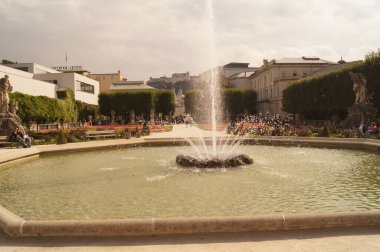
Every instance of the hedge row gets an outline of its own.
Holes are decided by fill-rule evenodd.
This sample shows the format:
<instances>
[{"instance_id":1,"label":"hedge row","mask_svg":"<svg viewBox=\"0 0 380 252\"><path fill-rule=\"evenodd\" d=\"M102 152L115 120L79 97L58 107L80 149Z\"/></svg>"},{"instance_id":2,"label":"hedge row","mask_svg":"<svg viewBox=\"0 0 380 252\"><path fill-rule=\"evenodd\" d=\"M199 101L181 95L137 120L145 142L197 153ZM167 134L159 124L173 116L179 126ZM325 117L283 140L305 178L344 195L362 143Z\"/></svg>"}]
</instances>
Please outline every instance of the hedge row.
<instances>
[{"instance_id":1,"label":"hedge row","mask_svg":"<svg viewBox=\"0 0 380 252\"><path fill-rule=\"evenodd\" d=\"M257 95L255 91L251 90L238 89L232 88L227 89L222 89L220 94L218 94L219 99L216 105L220 111L228 112L232 118L235 118L238 114L242 114L246 113L253 114L256 112L257 102ZM209 117L208 112L210 109L211 103L209 98L210 96L210 91L203 89L196 89L194 90L190 90L186 92L185 101L185 110L193 116L200 119ZM220 115L223 117L227 116L226 115Z\"/></svg>"},{"instance_id":2,"label":"hedge row","mask_svg":"<svg viewBox=\"0 0 380 252\"><path fill-rule=\"evenodd\" d=\"M17 114L25 125L33 122L41 124L46 123L52 123L57 122L63 119L67 122L75 122L79 119L86 119L90 113L95 118L97 115L97 106L88 104L78 101L74 101L73 92L69 88L68 90L57 91L57 96L62 99L56 99L43 96L32 96L17 92L9 94L11 100L18 101L19 103L19 109Z\"/></svg>"},{"instance_id":3,"label":"hedge row","mask_svg":"<svg viewBox=\"0 0 380 252\"><path fill-rule=\"evenodd\" d=\"M306 119L329 119L334 116L338 116L343 120L347 115L347 108L353 105L355 98L353 90L353 83L348 72L362 73L366 76L368 93L376 108L380 111L380 50L377 52L373 52L366 55L364 62L359 62L355 64L351 64L344 68L316 78L308 78L297 81L284 90L283 95L283 107L286 112L304 115Z\"/></svg>"},{"instance_id":4,"label":"hedge row","mask_svg":"<svg viewBox=\"0 0 380 252\"><path fill-rule=\"evenodd\" d=\"M110 93L103 93L99 94L99 112L104 115L110 115L111 111L114 111L116 115L125 116L132 111L137 115L144 115L145 118L148 118L152 109L157 113L161 113L164 115L172 115L175 110L175 95L173 91L165 90L149 90L145 91L130 91Z\"/></svg>"}]
</instances>

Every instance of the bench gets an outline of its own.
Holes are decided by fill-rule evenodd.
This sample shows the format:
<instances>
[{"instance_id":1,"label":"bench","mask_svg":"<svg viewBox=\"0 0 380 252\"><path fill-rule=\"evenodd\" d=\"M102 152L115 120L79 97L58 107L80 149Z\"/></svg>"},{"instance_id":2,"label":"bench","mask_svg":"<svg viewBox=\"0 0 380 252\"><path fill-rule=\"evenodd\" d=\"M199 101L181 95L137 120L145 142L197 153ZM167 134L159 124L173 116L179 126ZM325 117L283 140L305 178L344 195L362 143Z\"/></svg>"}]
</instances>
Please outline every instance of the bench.
<instances>
[{"instance_id":1,"label":"bench","mask_svg":"<svg viewBox=\"0 0 380 252\"><path fill-rule=\"evenodd\" d=\"M7 140L7 136L0 136L0 147L9 147L13 148L13 147L17 148L21 145L17 142L10 142Z\"/></svg>"},{"instance_id":2,"label":"bench","mask_svg":"<svg viewBox=\"0 0 380 252\"><path fill-rule=\"evenodd\" d=\"M105 130L103 131L86 131L85 133L87 138L92 138L109 137L115 137L119 135L114 131L116 130Z\"/></svg>"}]
</instances>

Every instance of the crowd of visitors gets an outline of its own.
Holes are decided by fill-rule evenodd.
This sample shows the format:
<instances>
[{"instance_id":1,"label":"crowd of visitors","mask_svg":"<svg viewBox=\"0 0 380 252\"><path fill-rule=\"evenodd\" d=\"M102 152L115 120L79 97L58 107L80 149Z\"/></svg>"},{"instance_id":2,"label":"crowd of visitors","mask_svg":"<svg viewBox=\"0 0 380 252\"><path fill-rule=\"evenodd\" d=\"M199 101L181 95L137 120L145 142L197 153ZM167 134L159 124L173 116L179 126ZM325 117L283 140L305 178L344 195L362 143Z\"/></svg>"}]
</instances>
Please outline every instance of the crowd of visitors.
<instances>
[{"instance_id":1,"label":"crowd of visitors","mask_svg":"<svg viewBox=\"0 0 380 252\"><path fill-rule=\"evenodd\" d=\"M274 115L268 112L264 114L260 112L259 114L255 115L248 115L241 117L238 122L233 121L228 125L227 129L227 133L232 134L238 134L242 135L248 133L253 133L259 135L269 135L278 136L283 135L291 130L292 121L290 117L286 114L282 116L278 114Z\"/></svg>"},{"instance_id":2,"label":"crowd of visitors","mask_svg":"<svg viewBox=\"0 0 380 252\"><path fill-rule=\"evenodd\" d=\"M371 122L369 126L367 127L363 121L362 121L359 127L360 132L364 135L366 136L370 136L378 134L380 134L380 132L379 128L376 124L375 122Z\"/></svg>"}]
</instances>

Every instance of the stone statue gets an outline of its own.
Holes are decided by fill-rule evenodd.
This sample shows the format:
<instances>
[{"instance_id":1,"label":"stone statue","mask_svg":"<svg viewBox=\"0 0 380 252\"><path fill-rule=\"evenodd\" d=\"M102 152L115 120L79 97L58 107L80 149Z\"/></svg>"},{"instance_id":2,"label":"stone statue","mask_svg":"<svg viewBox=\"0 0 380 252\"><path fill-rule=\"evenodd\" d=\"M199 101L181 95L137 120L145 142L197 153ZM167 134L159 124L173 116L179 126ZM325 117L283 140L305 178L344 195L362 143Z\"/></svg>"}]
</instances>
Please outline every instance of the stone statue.
<instances>
[{"instance_id":1,"label":"stone statue","mask_svg":"<svg viewBox=\"0 0 380 252\"><path fill-rule=\"evenodd\" d=\"M21 124L21 120L16 114L18 109L18 105L19 105L18 101L10 101L8 94L12 91L13 88L10 83L8 75L6 75L0 79L0 135L9 135L17 126L21 132L25 134L25 129Z\"/></svg>"},{"instance_id":2,"label":"stone statue","mask_svg":"<svg viewBox=\"0 0 380 252\"><path fill-rule=\"evenodd\" d=\"M13 88L10 83L8 75L5 75L4 78L0 79L0 112L3 113L8 113L9 111L9 97L8 93L12 91Z\"/></svg>"},{"instance_id":3,"label":"stone statue","mask_svg":"<svg viewBox=\"0 0 380 252\"><path fill-rule=\"evenodd\" d=\"M367 85L367 81L365 76L361 73L357 73L349 72L351 79L353 82L353 90L355 93L355 102L356 104L360 104L364 103L366 104L369 102L366 85Z\"/></svg>"}]
</instances>

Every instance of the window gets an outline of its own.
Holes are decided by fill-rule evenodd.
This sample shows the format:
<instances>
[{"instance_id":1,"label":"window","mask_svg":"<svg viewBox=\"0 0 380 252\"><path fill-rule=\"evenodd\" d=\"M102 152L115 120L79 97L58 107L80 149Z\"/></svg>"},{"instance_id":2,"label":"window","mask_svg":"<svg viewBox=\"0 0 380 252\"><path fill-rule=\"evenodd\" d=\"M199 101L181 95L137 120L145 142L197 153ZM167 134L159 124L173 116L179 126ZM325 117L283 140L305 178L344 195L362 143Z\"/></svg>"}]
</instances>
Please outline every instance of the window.
<instances>
[{"instance_id":1,"label":"window","mask_svg":"<svg viewBox=\"0 0 380 252\"><path fill-rule=\"evenodd\" d=\"M18 68L14 68L16 69L27 72L29 71L28 67L16 67Z\"/></svg>"},{"instance_id":2,"label":"window","mask_svg":"<svg viewBox=\"0 0 380 252\"><path fill-rule=\"evenodd\" d=\"M111 79L112 81L114 76L112 75L111 75Z\"/></svg>"},{"instance_id":3,"label":"window","mask_svg":"<svg viewBox=\"0 0 380 252\"><path fill-rule=\"evenodd\" d=\"M58 81L56 80L46 80L45 82L53 83L54 84L58 84Z\"/></svg>"},{"instance_id":4,"label":"window","mask_svg":"<svg viewBox=\"0 0 380 252\"><path fill-rule=\"evenodd\" d=\"M105 76L103 76L103 80L105 80Z\"/></svg>"},{"instance_id":5,"label":"window","mask_svg":"<svg viewBox=\"0 0 380 252\"><path fill-rule=\"evenodd\" d=\"M291 75L296 76L298 75L297 72L292 72L294 73Z\"/></svg>"},{"instance_id":6,"label":"window","mask_svg":"<svg viewBox=\"0 0 380 252\"><path fill-rule=\"evenodd\" d=\"M94 86L89 84L78 81L77 82L77 90L84 92L85 92L89 93L94 94Z\"/></svg>"}]
</instances>

